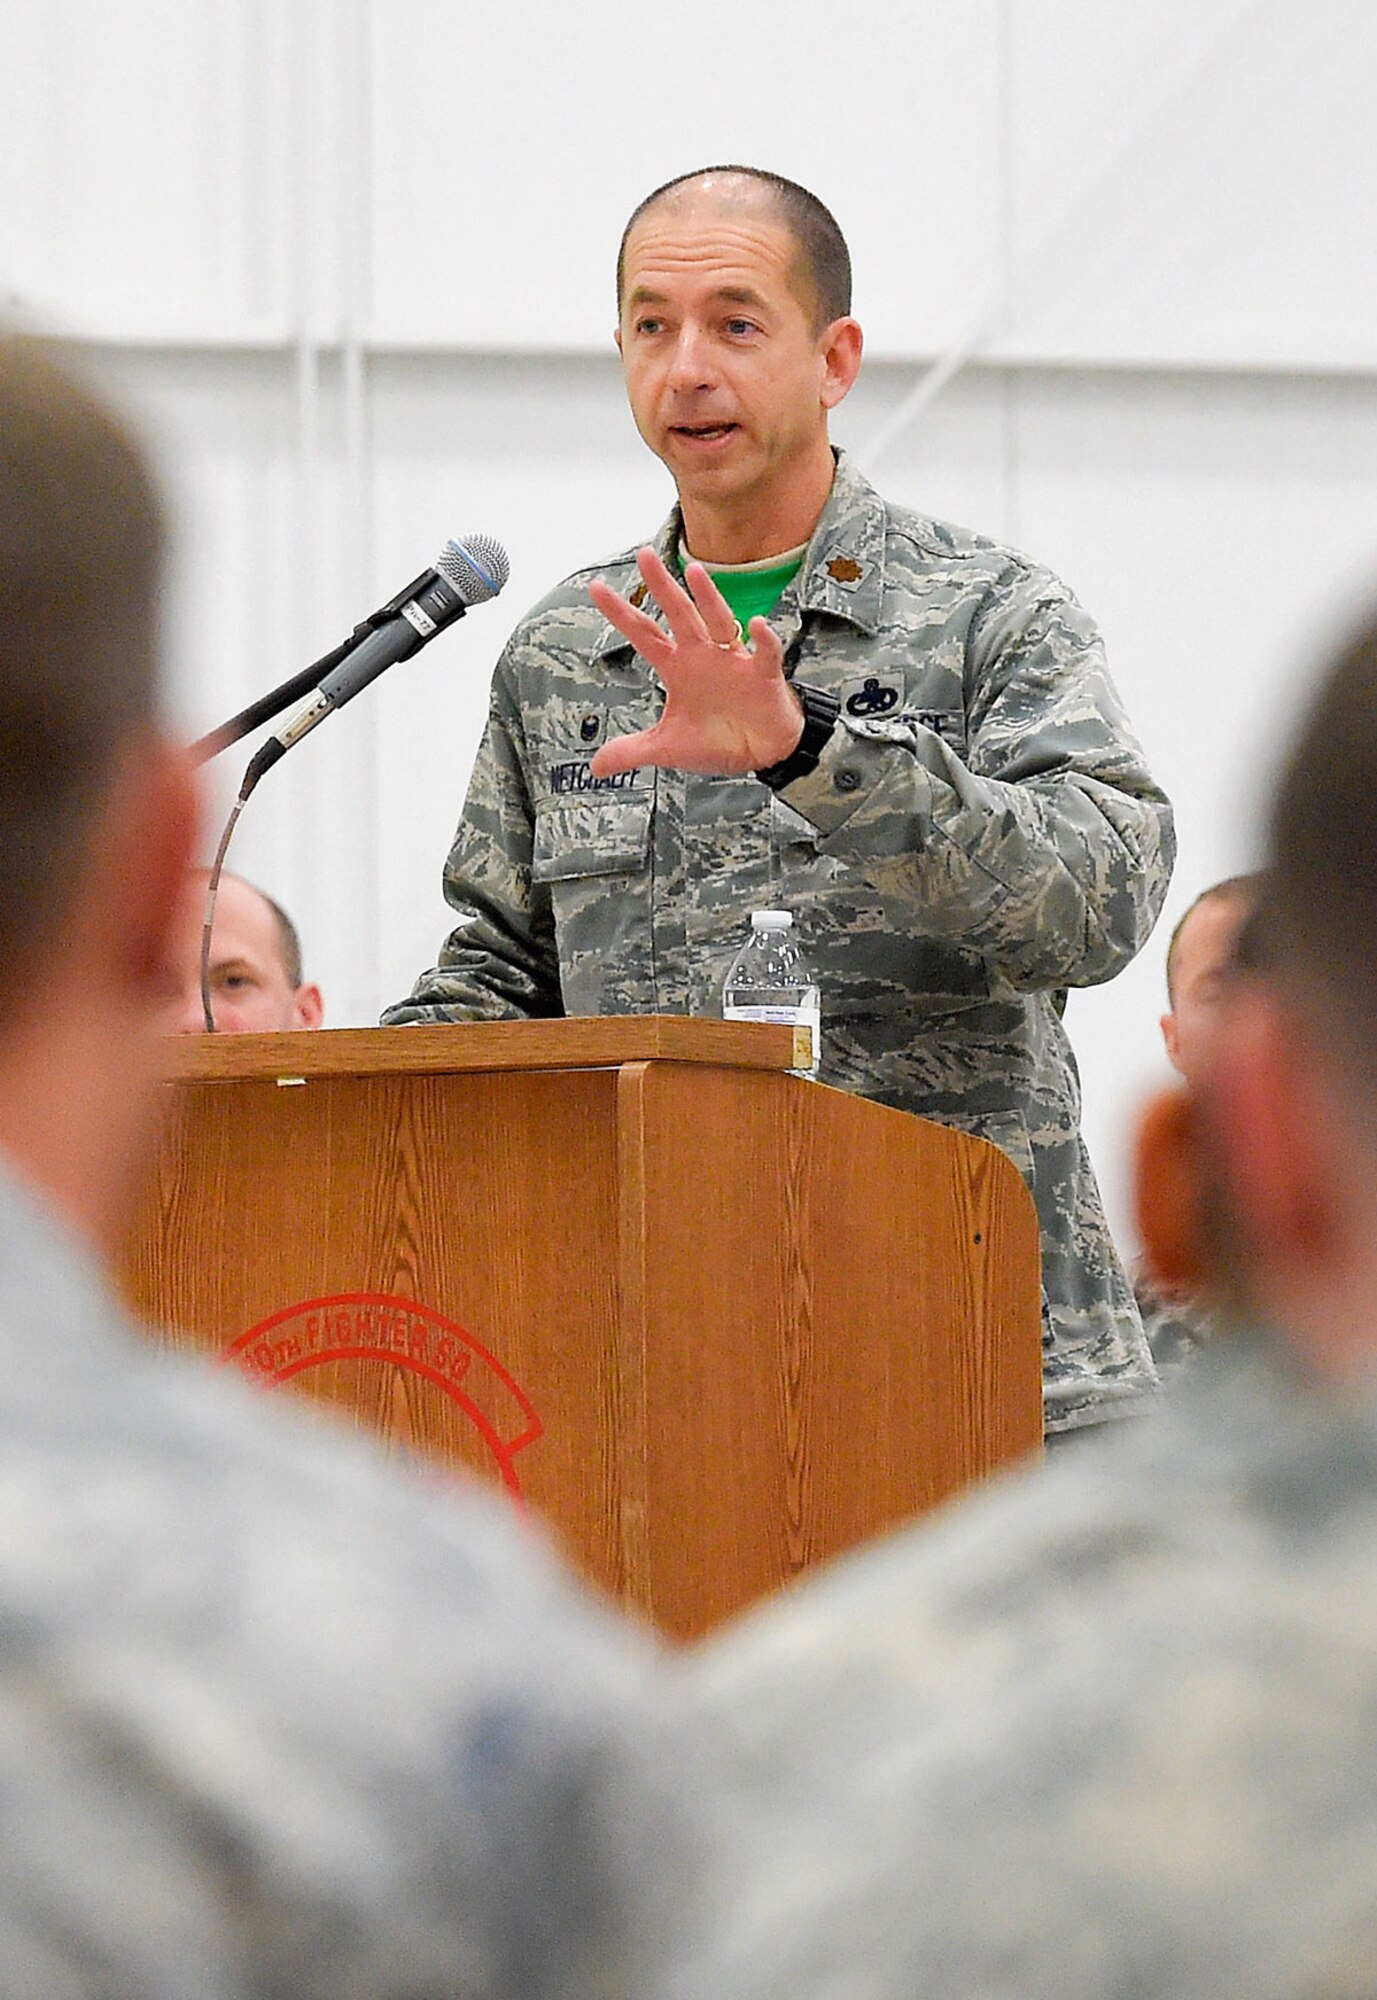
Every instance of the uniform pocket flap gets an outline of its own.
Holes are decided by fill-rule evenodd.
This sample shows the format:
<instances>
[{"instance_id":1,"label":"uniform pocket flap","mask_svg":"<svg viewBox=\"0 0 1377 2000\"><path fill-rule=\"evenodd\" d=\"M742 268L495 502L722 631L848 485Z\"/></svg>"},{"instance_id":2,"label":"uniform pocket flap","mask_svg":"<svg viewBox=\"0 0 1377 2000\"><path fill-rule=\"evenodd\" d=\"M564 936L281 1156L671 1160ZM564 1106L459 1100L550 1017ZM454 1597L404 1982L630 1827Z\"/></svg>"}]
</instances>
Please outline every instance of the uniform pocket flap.
<instances>
[{"instance_id":1,"label":"uniform pocket flap","mask_svg":"<svg viewBox=\"0 0 1377 2000\"><path fill-rule=\"evenodd\" d=\"M819 839L819 829L776 795L771 800L771 817L775 838L783 844L792 845L807 845L815 848Z\"/></svg>"},{"instance_id":2,"label":"uniform pocket flap","mask_svg":"<svg viewBox=\"0 0 1377 2000\"><path fill-rule=\"evenodd\" d=\"M536 817L532 862L532 879L542 883L636 871L645 867L649 853L652 799L622 796L561 801L542 807Z\"/></svg>"}]
</instances>

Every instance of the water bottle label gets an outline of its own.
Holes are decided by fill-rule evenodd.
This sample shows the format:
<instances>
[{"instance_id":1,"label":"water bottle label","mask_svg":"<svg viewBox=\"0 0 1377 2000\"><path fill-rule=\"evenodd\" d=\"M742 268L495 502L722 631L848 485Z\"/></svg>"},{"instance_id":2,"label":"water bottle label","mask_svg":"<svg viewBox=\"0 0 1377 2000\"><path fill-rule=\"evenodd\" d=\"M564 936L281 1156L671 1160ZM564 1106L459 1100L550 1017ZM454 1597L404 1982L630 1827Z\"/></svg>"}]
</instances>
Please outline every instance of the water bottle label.
<instances>
[{"instance_id":1,"label":"water bottle label","mask_svg":"<svg viewBox=\"0 0 1377 2000\"><path fill-rule=\"evenodd\" d=\"M817 1069L820 1052L820 1008L733 1004L722 1009L725 1019L757 1021L789 1025L794 1028L793 1068L811 1072Z\"/></svg>"}]
</instances>

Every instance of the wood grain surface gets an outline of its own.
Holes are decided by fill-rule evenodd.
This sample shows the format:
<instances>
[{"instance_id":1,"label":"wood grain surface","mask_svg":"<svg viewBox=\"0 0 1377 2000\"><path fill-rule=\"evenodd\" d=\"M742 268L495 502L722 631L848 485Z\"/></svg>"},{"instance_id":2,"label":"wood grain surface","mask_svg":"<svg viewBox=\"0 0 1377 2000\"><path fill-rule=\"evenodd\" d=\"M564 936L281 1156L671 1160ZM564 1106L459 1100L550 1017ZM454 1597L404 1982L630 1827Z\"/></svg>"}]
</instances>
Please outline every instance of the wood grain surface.
<instances>
[{"instance_id":1,"label":"wood grain surface","mask_svg":"<svg viewBox=\"0 0 1377 2000\"><path fill-rule=\"evenodd\" d=\"M168 1080L192 1080L437 1073L483 1070L609 1066L631 1061L670 1060L700 1064L788 1069L793 1061L793 1032L784 1025L649 1015L426 1025L394 1029L342 1029L234 1035L203 1034L168 1038Z\"/></svg>"},{"instance_id":2,"label":"wood grain surface","mask_svg":"<svg viewBox=\"0 0 1377 2000\"><path fill-rule=\"evenodd\" d=\"M466 1030L359 1031L370 1046L285 1088L266 1056L269 1041L318 1046L325 1036L223 1038L249 1073L185 1077L170 1089L170 1123L126 1263L129 1295L144 1316L274 1391L307 1397L446 1471L494 1479L549 1523L584 1573L679 1637L694 1636L822 1558L918 1511L1041 1440L1037 1218L1017 1170L985 1143L744 1060L769 1044L720 1044L721 1023L524 1023L561 1042L559 1062L541 1064L537 1042ZM603 1061L614 1038L586 1030L627 1030L631 1047L676 1051ZM466 1044L458 1061L412 1046L434 1034ZM466 1050L491 1048L486 1068Z\"/></svg>"},{"instance_id":3,"label":"wood grain surface","mask_svg":"<svg viewBox=\"0 0 1377 2000\"><path fill-rule=\"evenodd\" d=\"M933 1505L997 1465L1040 1447L1042 1414L1038 1229L1018 1170L992 1146L830 1089L768 1074L688 1073L655 1064L622 1074L623 1147L639 1162L638 1214L626 1234L643 1255L639 1325L623 1327L624 1347L644 1365L648 1599L666 1630L699 1632L806 1567Z\"/></svg>"}]
</instances>

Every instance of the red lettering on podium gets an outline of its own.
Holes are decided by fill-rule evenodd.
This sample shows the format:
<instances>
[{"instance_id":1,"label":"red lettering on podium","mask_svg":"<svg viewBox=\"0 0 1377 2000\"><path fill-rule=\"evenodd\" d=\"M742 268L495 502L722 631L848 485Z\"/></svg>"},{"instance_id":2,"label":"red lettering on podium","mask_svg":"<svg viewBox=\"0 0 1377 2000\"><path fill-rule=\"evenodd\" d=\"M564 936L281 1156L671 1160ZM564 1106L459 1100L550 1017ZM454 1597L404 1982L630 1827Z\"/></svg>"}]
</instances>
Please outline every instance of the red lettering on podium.
<instances>
[{"instance_id":1,"label":"red lettering on podium","mask_svg":"<svg viewBox=\"0 0 1377 2000\"><path fill-rule=\"evenodd\" d=\"M481 1435L507 1488L519 1498L522 1492L513 1462L518 1453L541 1436L544 1427L532 1403L502 1363L460 1324L415 1301L397 1296L355 1293L309 1299L286 1307L256 1324L223 1349L217 1360L263 1386L278 1387L313 1367L339 1361L368 1360L385 1362L434 1384L460 1408Z\"/></svg>"}]
</instances>

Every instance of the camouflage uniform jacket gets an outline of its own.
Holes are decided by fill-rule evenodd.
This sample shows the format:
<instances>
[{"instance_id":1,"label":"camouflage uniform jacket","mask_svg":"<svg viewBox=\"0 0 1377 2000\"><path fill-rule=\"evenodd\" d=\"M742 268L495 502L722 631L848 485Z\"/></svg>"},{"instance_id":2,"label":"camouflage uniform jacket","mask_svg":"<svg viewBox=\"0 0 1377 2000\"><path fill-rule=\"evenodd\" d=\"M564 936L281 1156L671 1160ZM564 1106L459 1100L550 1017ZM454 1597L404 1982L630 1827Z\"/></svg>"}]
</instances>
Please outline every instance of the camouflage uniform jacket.
<instances>
[{"instance_id":1,"label":"camouflage uniform jacket","mask_svg":"<svg viewBox=\"0 0 1377 2000\"><path fill-rule=\"evenodd\" d=\"M750 775L724 780L651 769L595 781L588 762L605 738L649 726L663 707L659 681L586 595L593 575L636 598L634 551L568 579L517 628L495 672L489 721L446 872L445 894L460 916L436 966L386 1022L658 1011L711 1015L753 907L790 908L823 995L822 1080L987 1137L1010 1153L1032 1187L1042 1226L1048 1426L1065 1428L1124 1408L1156 1380L1079 1133L1078 1079L1061 1019L1066 987L1110 979L1144 943L1166 891L1174 848L1169 804L1152 780L1109 678L1094 624L1056 578L1006 549L884 502L844 458L801 570L773 613L790 672L837 693L842 720L816 771L776 795ZM677 511L657 541L668 560L679 545Z\"/></svg>"},{"instance_id":2,"label":"camouflage uniform jacket","mask_svg":"<svg viewBox=\"0 0 1377 2000\"><path fill-rule=\"evenodd\" d=\"M1194 1365L1203 1349L1219 1329L1213 1312L1200 1300L1161 1292L1143 1269L1134 1273L1134 1294L1156 1371L1164 1386Z\"/></svg>"},{"instance_id":3,"label":"camouflage uniform jacket","mask_svg":"<svg viewBox=\"0 0 1377 2000\"><path fill-rule=\"evenodd\" d=\"M1231 1329L1141 1422L1110 1426L1036 1470L990 1483L936 1521L899 1534L803 1583L685 1661L679 1746L669 1752L687 1800L709 1798L717 1818L690 1918L693 1941L668 1993L679 2000L1087 2000L1355 2000L1372 1992L1377 1936L1377 1395L1372 1376L1341 1393L1310 1380L1279 1342Z\"/></svg>"}]
</instances>

